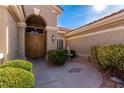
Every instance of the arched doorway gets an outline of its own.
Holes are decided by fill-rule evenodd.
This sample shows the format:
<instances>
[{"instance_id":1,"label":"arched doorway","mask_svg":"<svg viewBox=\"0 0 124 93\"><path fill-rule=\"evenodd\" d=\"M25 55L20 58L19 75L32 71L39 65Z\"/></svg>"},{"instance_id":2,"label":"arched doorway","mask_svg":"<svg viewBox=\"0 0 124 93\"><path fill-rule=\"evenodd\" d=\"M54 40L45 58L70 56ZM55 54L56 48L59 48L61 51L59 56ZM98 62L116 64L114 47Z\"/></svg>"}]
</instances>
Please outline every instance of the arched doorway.
<instances>
[{"instance_id":1,"label":"arched doorway","mask_svg":"<svg viewBox=\"0 0 124 93\"><path fill-rule=\"evenodd\" d=\"M27 58L32 58L36 57L34 58L39 57L44 57L46 54L46 32L45 30L46 24L44 20L41 16L37 15L33 15L35 14L31 15L27 18L26 23L27 25L25 35L25 53Z\"/></svg>"}]
</instances>

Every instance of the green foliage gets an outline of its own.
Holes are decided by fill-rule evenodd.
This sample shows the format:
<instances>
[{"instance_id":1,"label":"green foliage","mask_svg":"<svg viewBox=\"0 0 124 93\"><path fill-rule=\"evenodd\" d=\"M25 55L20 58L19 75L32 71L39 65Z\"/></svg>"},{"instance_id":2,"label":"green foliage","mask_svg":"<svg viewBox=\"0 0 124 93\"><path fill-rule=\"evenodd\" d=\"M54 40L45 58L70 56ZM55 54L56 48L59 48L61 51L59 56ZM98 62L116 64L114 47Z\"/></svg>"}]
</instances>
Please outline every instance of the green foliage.
<instances>
[{"instance_id":1,"label":"green foliage","mask_svg":"<svg viewBox=\"0 0 124 93\"><path fill-rule=\"evenodd\" d=\"M52 50L48 52L48 60L52 63L57 65L61 65L65 63L67 59L67 50L65 49L63 50Z\"/></svg>"},{"instance_id":2,"label":"green foliage","mask_svg":"<svg viewBox=\"0 0 124 93\"><path fill-rule=\"evenodd\" d=\"M0 69L0 88L30 88L34 87L34 81L35 83L34 79L35 81L33 74L30 72L22 69L11 67L5 67L7 68Z\"/></svg>"},{"instance_id":3,"label":"green foliage","mask_svg":"<svg viewBox=\"0 0 124 93\"><path fill-rule=\"evenodd\" d=\"M11 67L19 68L24 69L28 71L32 71L32 63L29 62L24 60L12 60L10 61L9 61L1 65L0 64L0 68Z\"/></svg>"},{"instance_id":4,"label":"green foliage","mask_svg":"<svg viewBox=\"0 0 124 93\"><path fill-rule=\"evenodd\" d=\"M107 46L103 45L103 46L92 47L92 55L93 59L97 59L95 60L105 69L117 69L123 71L124 69L124 45L122 44L118 44L120 45L105 45Z\"/></svg>"},{"instance_id":5,"label":"green foliage","mask_svg":"<svg viewBox=\"0 0 124 93\"><path fill-rule=\"evenodd\" d=\"M97 50L96 48L98 47L91 47L91 53L93 61L98 63Z\"/></svg>"}]
</instances>

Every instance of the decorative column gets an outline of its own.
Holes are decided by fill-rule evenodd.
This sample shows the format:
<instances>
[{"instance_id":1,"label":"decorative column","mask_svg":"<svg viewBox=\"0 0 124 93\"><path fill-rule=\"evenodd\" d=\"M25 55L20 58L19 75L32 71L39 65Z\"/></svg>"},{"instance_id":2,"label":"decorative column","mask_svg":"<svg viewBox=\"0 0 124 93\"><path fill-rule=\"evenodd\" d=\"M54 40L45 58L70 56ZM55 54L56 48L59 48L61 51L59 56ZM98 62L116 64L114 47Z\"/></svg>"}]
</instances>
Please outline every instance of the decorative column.
<instances>
[{"instance_id":1,"label":"decorative column","mask_svg":"<svg viewBox=\"0 0 124 93\"><path fill-rule=\"evenodd\" d=\"M18 53L17 54L19 59L26 59L25 54L25 33L26 23L24 22L20 22L18 23L17 24L18 29L18 33L17 37L18 35L18 40L17 44L18 48Z\"/></svg>"}]
</instances>

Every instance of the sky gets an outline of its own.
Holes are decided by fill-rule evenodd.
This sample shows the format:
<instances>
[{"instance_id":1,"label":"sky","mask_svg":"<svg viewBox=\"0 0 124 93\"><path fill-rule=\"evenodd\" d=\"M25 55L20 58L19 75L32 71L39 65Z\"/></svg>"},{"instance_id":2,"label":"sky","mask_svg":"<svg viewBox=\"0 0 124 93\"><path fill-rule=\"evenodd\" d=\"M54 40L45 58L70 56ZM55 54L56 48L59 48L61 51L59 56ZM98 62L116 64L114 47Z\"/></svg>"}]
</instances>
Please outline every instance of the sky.
<instances>
[{"instance_id":1,"label":"sky","mask_svg":"<svg viewBox=\"0 0 124 93\"><path fill-rule=\"evenodd\" d=\"M65 10L60 14L62 15L59 15L57 19L57 23L59 27L63 27L67 28L74 29L87 24L94 21L99 19L105 16L110 15L110 14L118 11L122 9L124 9L124 5L105 5L107 6L103 5L104 6L96 5L60 5L60 7L61 7Z\"/></svg>"}]
</instances>

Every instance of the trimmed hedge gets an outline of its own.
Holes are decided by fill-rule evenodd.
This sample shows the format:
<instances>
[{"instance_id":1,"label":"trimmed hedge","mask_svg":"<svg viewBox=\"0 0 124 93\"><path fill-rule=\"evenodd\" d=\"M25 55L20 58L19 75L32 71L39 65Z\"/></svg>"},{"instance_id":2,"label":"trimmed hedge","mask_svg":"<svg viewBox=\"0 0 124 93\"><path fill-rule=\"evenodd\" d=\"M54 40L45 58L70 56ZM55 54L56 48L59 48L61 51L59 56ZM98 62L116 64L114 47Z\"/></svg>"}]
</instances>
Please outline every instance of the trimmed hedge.
<instances>
[{"instance_id":1,"label":"trimmed hedge","mask_svg":"<svg viewBox=\"0 0 124 93\"><path fill-rule=\"evenodd\" d=\"M68 53L66 49L62 50L52 50L48 52L48 58L49 62L50 62L57 65L61 65L65 63L67 59L67 53Z\"/></svg>"},{"instance_id":2,"label":"trimmed hedge","mask_svg":"<svg viewBox=\"0 0 124 93\"><path fill-rule=\"evenodd\" d=\"M30 72L22 69L11 67L5 67L7 68L0 69L0 88L30 88L34 87L34 84L35 80L33 74Z\"/></svg>"},{"instance_id":3,"label":"trimmed hedge","mask_svg":"<svg viewBox=\"0 0 124 93\"><path fill-rule=\"evenodd\" d=\"M98 63L98 59L97 52L97 47L95 46L93 47L91 47L91 53L93 61Z\"/></svg>"},{"instance_id":4,"label":"trimmed hedge","mask_svg":"<svg viewBox=\"0 0 124 93\"><path fill-rule=\"evenodd\" d=\"M120 45L106 45L93 47L91 48L92 50L92 56L95 61L99 63L102 67L102 68L107 69L115 69L113 70L117 69L121 71L124 71L124 45L122 44L118 44Z\"/></svg>"},{"instance_id":5,"label":"trimmed hedge","mask_svg":"<svg viewBox=\"0 0 124 93\"><path fill-rule=\"evenodd\" d=\"M0 64L0 68L11 67L19 68L24 69L28 71L32 71L32 63L24 60L13 60L9 61L1 65Z\"/></svg>"}]
</instances>

